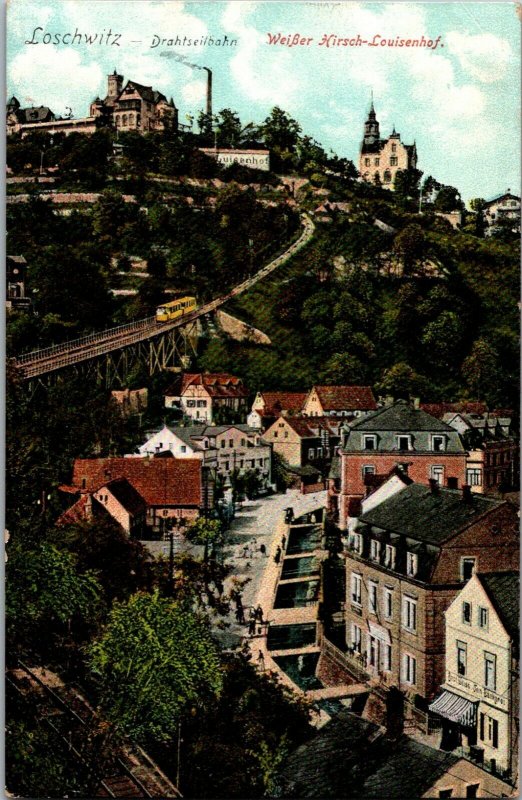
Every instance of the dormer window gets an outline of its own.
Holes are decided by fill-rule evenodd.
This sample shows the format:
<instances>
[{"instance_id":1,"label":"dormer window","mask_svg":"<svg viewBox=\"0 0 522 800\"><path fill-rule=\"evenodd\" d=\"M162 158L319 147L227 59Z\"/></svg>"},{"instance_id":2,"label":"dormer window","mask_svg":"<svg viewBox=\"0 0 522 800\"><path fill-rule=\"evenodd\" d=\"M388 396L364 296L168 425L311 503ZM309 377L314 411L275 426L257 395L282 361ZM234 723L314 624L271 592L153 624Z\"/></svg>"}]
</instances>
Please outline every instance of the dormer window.
<instances>
[{"instance_id":1,"label":"dormer window","mask_svg":"<svg viewBox=\"0 0 522 800\"><path fill-rule=\"evenodd\" d=\"M380 542L372 538L370 546L370 556L371 560L375 561L379 561L380 553Z\"/></svg>"},{"instance_id":2,"label":"dormer window","mask_svg":"<svg viewBox=\"0 0 522 800\"><path fill-rule=\"evenodd\" d=\"M407 450L411 450L411 435L397 435L397 447L399 451Z\"/></svg>"},{"instance_id":3,"label":"dormer window","mask_svg":"<svg viewBox=\"0 0 522 800\"><path fill-rule=\"evenodd\" d=\"M417 554L412 553L407 551L407 559L406 563L407 571L407 575L412 577L416 575L418 570L418 559Z\"/></svg>"},{"instance_id":4,"label":"dormer window","mask_svg":"<svg viewBox=\"0 0 522 800\"><path fill-rule=\"evenodd\" d=\"M377 450L377 436L372 434L373 435L363 435L363 450Z\"/></svg>"},{"instance_id":5,"label":"dormer window","mask_svg":"<svg viewBox=\"0 0 522 800\"><path fill-rule=\"evenodd\" d=\"M359 554L363 553L362 552L362 535L359 533L351 533L349 540L349 545L350 549Z\"/></svg>"},{"instance_id":6,"label":"dormer window","mask_svg":"<svg viewBox=\"0 0 522 800\"><path fill-rule=\"evenodd\" d=\"M388 544L385 545L384 566L390 569L395 569L395 546Z\"/></svg>"},{"instance_id":7,"label":"dormer window","mask_svg":"<svg viewBox=\"0 0 522 800\"><path fill-rule=\"evenodd\" d=\"M445 449L445 437L441 435L432 435L432 450L435 452L443 452Z\"/></svg>"}]
</instances>

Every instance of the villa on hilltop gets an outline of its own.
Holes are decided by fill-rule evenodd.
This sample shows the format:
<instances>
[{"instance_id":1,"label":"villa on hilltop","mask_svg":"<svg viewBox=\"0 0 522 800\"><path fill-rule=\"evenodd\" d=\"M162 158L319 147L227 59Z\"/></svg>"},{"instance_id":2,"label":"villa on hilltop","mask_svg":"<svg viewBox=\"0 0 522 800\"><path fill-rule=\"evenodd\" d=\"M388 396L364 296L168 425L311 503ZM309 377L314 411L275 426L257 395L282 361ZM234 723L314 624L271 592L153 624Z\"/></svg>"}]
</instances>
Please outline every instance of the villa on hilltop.
<instances>
[{"instance_id":1,"label":"villa on hilltop","mask_svg":"<svg viewBox=\"0 0 522 800\"><path fill-rule=\"evenodd\" d=\"M394 128L390 137L386 139L381 139L379 125L372 100L371 107L366 121L364 125L364 135L361 147L359 161L359 172L363 181L380 184L385 188L393 190L395 178L398 171L416 168L417 164L417 151L415 142L411 145L405 145L401 140L400 135Z\"/></svg>"}]
</instances>

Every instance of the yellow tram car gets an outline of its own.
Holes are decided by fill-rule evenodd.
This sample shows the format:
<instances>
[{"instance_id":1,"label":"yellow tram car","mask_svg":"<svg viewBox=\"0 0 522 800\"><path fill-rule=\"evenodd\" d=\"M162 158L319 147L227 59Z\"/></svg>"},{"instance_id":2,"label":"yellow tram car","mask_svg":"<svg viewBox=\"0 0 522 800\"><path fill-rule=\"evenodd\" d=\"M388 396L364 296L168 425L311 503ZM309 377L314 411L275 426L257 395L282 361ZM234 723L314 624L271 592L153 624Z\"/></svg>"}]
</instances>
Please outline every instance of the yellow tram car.
<instances>
[{"instance_id":1,"label":"yellow tram car","mask_svg":"<svg viewBox=\"0 0 522 800\"><path fill-rule=\"evenodd\" d=\"M164 322L174 320L193 311L197 308L196 298L191 296L184 296L167 303L163 304L156 309L156 322Z\"/></svg>"}]
</instances>

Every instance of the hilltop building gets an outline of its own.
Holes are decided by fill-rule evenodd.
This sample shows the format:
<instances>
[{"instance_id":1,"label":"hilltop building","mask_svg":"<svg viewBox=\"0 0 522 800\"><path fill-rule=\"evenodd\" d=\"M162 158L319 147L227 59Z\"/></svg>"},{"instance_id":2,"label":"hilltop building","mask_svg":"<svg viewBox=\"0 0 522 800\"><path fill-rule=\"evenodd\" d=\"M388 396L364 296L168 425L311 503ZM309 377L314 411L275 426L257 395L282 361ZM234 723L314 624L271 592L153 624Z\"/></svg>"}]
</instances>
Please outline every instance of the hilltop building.
<instances>
[{"instance_id":1,"label":"hilltop building","mask_svg":"<svg viewBox=\"0 0 522 800\"><path fill-rule=\"evenodd\" d=\"M236 422L243 422L248 412L248 392L241 379L226 373L184 373L176 377L173 384L166 391L164 397L165 407L178 411L198 424L205 423L209 425Z\"/></svg>"},{"instance_id":2,"label":"hilltop building","mask_svg":"<svg viewBox=\"0 0 522 800\"><path fill-rule=\"evenodd\" d=\"M417 164L417 151L415 142L411 145L406 145L401 141L400 134L396 132L395 126L390 137L386 139L381 138L379 125L372 100L371 107L366 121L364 125L364 133L359 160L359 172L363 181L381 184L385 188L393 189L396 174L400 170L416 168Z\"/></svg>"},{"instance_id":3,"label":"hilltop building","mask_svg":"<svg viewBox=\"0 0 522 800\"><path fill-rule=\"evenodd\" d=\"M112 127L124 131L132 130L143 133L168 129L178 130L178 110L172 98L168 101L165 95L149 86L145 86L129 79L124 87L124 78L115 71L108 76L107 95L102 100L99 96L91 103L88 116L76 119L72 118L59 119L48 107L42 106L22 109L17 98L13 96L8 102L6 110L7 116L6 125L7 135L21 132L22 137L35 130L52 134L61 132L67 135L73 132L91 134L101 127Z\"/></svg>"},{"instance_id":4,"label":"hilltop building","mask_svg":"<svg viewBox=\"0 0 522 800\"><path fill-rule=\"evenodd\" d=\"M172 98L168 101L165 95L149 86L145 86L129 79L123 87L124 78L115 71L108 78L107 94L104 99L97 97L90 105L90 115L96 119L104 119L115 128L123 131L134 130L142 133L161 130L168 128L177 129L178 119L178 111Z\"/></svg>"},{"instance_id":5,"label":"hilltop building","mask_svg":"<svg viewBox=\"0 0 522 800\"><path fill-rule=\"evenodd\" d=\"M507 192L490 200L485 203L483 214L486 225L486 236L490 236L495 230L504 224L509 226L509 222L511 222L511 229L513 233L520 232L521 206L521 200L519 196L513 194L508 190Z\"/></svg>"}]
</instances>

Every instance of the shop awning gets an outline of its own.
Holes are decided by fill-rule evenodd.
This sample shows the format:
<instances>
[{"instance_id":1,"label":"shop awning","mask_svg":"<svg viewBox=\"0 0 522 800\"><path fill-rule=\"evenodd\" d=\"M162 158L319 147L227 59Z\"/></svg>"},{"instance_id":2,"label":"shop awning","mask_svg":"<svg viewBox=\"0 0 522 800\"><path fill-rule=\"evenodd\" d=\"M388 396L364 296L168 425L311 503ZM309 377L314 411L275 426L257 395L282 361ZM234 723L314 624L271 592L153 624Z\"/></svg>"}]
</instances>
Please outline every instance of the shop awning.
<instances>
[{"instance_id":1,"label":"shop awning","mask_svg":"<svg viewBox=\"0 0 522 800\"><path fill-rule=\"evenodd\" d=\"M430 711L437 714L442 717L460 725L467 727L472 727L476 725L477 716L476 712L478 703L470 701L449 691L445 691L428 706Z\"/></svg>"}]
</instances>

